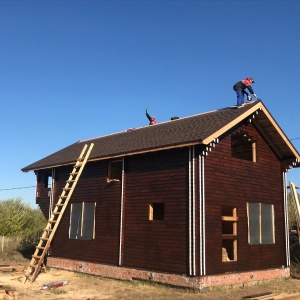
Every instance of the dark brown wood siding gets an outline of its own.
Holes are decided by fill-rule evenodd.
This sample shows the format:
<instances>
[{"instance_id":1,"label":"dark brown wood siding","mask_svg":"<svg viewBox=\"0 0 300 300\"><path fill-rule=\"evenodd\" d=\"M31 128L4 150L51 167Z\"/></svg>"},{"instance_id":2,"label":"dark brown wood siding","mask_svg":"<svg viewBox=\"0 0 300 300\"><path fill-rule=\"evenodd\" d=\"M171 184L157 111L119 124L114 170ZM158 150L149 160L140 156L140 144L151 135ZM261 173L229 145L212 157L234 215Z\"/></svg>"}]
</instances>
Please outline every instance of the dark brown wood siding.
<instances>
[{"instance_id":1,"label":"dark brown wood siding","mask_svg":"<svg viewBox=\"0 0 300 300\"><path fill-rule=\"evenodd\" d=\"M187 229L188 167L189 153L187 148L134 156L125 158L124 207L122 257L122 265L130 267L169 272L186 273L188 257L187 240L188 233ZM107 161L100 161L87 164L73 193L72 197L53 240L51 251L51 256L55 256L117 265L119 257L120 222L121 206L121 182L107 182ZM70 210L71 203L78 203L83 202L96 202L96 220L95 239L88 241L69 239ZM72 169L71 167L62 167L56 170L56 190L61 191L55 195L57 200ZM164 203L164 220L149 221L149 203Z\"/></svg>"},{"instance_id":2,"label":"dark brown wood siding","mask_svg":"<svg viewBox=\"0 0 300 300\"><path fill-rule=\"evenodd\" d=\"M188 170L188 162L189 158L188 149L187 148L130 157L126 161L126 190L124 240L124 265L130 267L179 273L187 273L187 240L188 233L187 228ZM149 220L149 204L154 203L163 203L165 208L164 213L164 220Z\"/></svg>"},{"instance_id":3,"label":"dark brown wood siding","mask_svg":"<svg viewBox=\"0 0 300 300\"><path fill-rule=\"evenodd\" d=\"M285 264L285 247L282 174L283 168L282 164L252 124L244 124L228 133L213 147L204 160L205 230L205 245L206 253L205 260L207 275L280 267ZM189 274L190 259L189 238L189 205L191 188L195 194L195 258L196 275L199 275L199 245L200 241L199 230L199 193L198 162L195 158L194 187L189 180L189 147L125 157L124 201L121 266L182 274ZM122 182L107 182L108 161L88 162L84 169L52 244L51 255L85 261L90 261L107 264L119 265L119 253ZM273 204L275 211L275 245L248 245L248 237L247 202ZM88 241L69 239L70 203L96 202L95 220L96 219L95 239ZM222 262L222 206L237 207L237 261ZM244 129L256 142L257 162L231 157L231 133ZM59 167L55 171L55 200L59 196L73 167ZM149 220L149 204L164 204L164 220ZM47 213L48 196L41 186L42 178L38 184L40 191L39 206L44 207L43 211ZM196 148L198 154L203 153L203 145ZM43 171L39 171L40 177Z\"/></svg>"},{"instance_id":4,"label":"dark brown wood siding","mask_svg":"<svg viewBox=\"0 0 300 300\"><path fill-rule=\"evenodd\" d=\"M51 255L61 257L111 264L117 265L118 263L120 214L121 182L107 183L106 179L107 171L107 161L96 162L88 163L85 167L74 191L70 202L63 217L52 244ZM70 211L71 203L80 203L83 202L96 202L95 219L95 240L69 240ZM62 191L66 181L72 168L63 167L56 171L57 185L57 190Z\"/></svg>"},{"instance_id":5,"label":"dark brown wood siding","mask_svg":"<svg viewBox=\"0 0 300 300\"><path fill-rule=\"evenodd\" d=\"M223 138L209 154L205 159L205 177L206 237L206 262L207 274L215 274L236 271L256 270L276 267L280 267L285 264L285 245L284 224L283 193L281 163L262 137L256 130L251 123L246 123L237 130L245 130L256 141L257 157L257 162L254 162L231 157L231 136L230 134ZM248 238L247 207L247 202L273 204L275 212L275 244L267 245L248 245ZM237 224L237 262L222 262L222 206L226 205L237 208L238 221Z\"/></svg>"}]
</instances>

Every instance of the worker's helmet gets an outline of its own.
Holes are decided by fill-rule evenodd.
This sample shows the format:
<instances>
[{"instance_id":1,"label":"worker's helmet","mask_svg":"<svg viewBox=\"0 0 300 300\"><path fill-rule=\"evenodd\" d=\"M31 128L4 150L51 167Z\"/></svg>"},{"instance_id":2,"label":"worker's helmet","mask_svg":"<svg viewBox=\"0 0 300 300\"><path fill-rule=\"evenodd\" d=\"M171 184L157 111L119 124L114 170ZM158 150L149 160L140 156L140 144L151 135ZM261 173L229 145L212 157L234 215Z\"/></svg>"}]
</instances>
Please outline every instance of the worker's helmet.
<instances>
[{"instance_id":1,"label":"worker's helmet","mask_svg":"<svg viewBox=\"0 0 300 300\"><path fill-rule=\"evenodd\" d=\"M255 82L253 77L252 77L248 78L251 79L254 84Z\"/></svg>"},{"instance_id":2,"label":"worker's helmet","mask_svg":"<svg viewBox=\"0 0 300 300\"><path fill-rule=\"evenodd\" d=\"M150 117L152 121L153 120L156 118L153 116Z\"/></svg>"}]
</instances>

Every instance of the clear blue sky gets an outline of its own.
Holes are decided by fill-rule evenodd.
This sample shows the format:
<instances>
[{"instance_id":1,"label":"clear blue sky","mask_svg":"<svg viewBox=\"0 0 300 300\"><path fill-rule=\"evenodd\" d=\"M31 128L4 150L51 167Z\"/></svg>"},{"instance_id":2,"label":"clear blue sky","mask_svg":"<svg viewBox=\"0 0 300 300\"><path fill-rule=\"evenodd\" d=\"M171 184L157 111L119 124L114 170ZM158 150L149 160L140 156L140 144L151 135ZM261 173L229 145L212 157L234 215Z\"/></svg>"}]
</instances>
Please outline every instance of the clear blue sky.
<instances>
[{"instance_id":1,"label":"clear blue sky","mask_svg":"<svg viewBox=\"0 0 300 300\"><path fill-rule=\"evenodd\" d=\"M283 0L237 1L226 0L172 1L70 1L27 1L1 0L0 5L0 87L2 135L0 153L0 200L22 196L24 201L35 207L35 189L36 179L33 172L23 173L22 168L79 140L87 139L147 125L148 121L145 116L145 109L156 116L158 122L169 120L173 116L183 117L225 107L236 104L236 96L232 88L234 83L249 76L255 77L254 89L296 148L300 151L299 109L300 105L299 87L300 51L299 31L300 25L300 1ZM294 169L287 173L288 180L300 184L300 170Z\"/></svg>"}]
</instances>

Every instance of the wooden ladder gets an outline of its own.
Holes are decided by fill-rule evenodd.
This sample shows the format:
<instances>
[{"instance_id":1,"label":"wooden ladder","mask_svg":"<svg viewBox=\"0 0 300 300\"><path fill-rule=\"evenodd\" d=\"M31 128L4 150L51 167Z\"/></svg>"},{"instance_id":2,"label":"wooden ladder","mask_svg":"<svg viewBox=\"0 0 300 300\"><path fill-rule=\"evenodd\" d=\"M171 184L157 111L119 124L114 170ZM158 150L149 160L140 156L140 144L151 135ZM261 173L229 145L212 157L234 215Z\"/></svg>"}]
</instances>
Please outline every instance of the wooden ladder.
<instances>
[{"instance_id":1,"label":"wooden ladder","mask_svg":"<svg viewBox=\"0 0 300 300\"><path fill-rule=\"evenodd\" d=\"M42 265L44 265L44 259L53 238L66 208L74 190L90 154L94 145L92 142L89 147L86 143L84 147L72 170L64 188L57 202L50 218L44 230L39 242L33 255L27 270L25 274L25 282L29 279L33 283L41 269Z\"/></svg>"}]
</instances>

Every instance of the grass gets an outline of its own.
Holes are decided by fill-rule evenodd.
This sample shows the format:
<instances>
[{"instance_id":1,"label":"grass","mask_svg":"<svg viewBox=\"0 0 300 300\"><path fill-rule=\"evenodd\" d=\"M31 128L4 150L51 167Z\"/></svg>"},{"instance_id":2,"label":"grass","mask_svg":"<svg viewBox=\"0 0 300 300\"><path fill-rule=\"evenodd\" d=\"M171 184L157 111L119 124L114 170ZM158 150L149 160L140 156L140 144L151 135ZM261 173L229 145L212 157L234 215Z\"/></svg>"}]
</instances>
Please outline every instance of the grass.
<instances>
[{"instance_id":1,"label":"grass","mask_svg":"<svg viewBox=\"0 0 300 300\"><path fill-rule=\"evenodd\" d=\"M300 279L300 264L293 262L292 261L290 269L291 275L291 277L295 278Z\"/></svg>"},{"instance_id":2,"label":"grass","mask_svg":"<svg viewBox=\"0 0 300 300\"><path fill-rule=\"evenodd\" d=\"M51 289L48 291L52 294L58 295L61 294L66 294L67 292L67 291L60 289Z\"/></svg>"}]
</instances>

